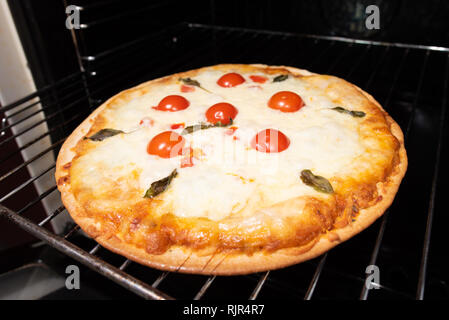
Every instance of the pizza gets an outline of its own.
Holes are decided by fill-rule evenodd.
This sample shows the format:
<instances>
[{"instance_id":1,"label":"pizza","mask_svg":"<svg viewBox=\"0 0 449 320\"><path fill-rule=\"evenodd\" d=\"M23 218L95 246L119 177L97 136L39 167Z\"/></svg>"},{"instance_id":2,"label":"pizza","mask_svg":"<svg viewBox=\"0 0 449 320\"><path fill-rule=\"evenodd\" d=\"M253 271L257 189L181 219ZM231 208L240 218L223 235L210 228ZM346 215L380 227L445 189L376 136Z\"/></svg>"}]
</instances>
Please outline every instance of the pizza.
<instances>
[{"instance_id":1,"label":"pizza","mask_svg":"<svg viewBox=\"0 0 449 320\"><path fill-rule=\"evenodd\" d=\"M355 235L373 223L391 205L407 167L407 158L401 129L373 97L356 86L334 76L316 74L296 68L281 66L222 64L171 75L147 82L119 93L100 106L79 125L63 144L57 159L56 180L63 202L73 219L90 236L103 246L136 262L163 270L189 273L226 275L251 273L285 267L316 257Z\"/></svg>"}]
</instances>

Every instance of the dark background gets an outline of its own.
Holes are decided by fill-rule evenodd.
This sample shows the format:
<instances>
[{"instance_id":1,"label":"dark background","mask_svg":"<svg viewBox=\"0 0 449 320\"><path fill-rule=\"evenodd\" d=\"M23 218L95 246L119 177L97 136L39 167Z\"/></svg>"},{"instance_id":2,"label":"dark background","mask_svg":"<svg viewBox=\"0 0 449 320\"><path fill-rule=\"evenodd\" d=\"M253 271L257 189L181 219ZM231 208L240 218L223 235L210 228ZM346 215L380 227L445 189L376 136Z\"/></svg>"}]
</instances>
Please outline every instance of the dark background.
<instances>
[{"instance_id":1,"label":"dark background","mask_svg":"<svg viewBox=\"0 0 449 320\"><path fill-rule=\"evenodd\" d=\"M88 7L81 14L81 23L88 24L89 28L81 31L83 40L80 48L83 54L92 55L145 35L166 29L183 21L234 27L333 36L341 36L353 38L449 47L449 1L439 0L413 1L399 0L266 0L253 1L247 0L209 0L183 1L157 0L151 1L125 0L94 1L79 0L67 3ZM48 84L78 69L77 62L70 33L65 27L64 4L62 0L8 0L12 10L38 85ZM364 7L371 4L379 5L380 13L380 30L366 30L365 25ZM157 43L148 42L148 46L156 47Z\"/></svg>"}]
</instances>

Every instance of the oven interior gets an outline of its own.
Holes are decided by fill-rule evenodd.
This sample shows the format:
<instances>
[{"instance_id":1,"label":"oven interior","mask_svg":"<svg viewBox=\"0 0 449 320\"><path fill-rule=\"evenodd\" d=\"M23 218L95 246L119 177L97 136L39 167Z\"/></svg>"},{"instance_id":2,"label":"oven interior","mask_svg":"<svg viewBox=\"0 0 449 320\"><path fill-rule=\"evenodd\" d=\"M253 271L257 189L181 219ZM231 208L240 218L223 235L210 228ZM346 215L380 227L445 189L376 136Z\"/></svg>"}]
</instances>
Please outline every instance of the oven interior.
<instances>
[{"instance_id":1,"label":"oven interior","mask_svg":"<svg viewBox=\"0 0 449 320\"><path fill-rule=\"evenodd\" d=\"M417 9L380 1L371 1L381 7L386 30L366 31L355 13L366 1L346 1L330 7L320 1L247 1L155 1L143 3L135 0L81 1L74 2L45 0L38 6L27 0L14 0L9 3L37 88L36 92L0 108L3 117L0 140L0 212L2 229L0 253L0 298L81 299L141 298L158 299L217 299L221 298L262 299L438 299L449 298L447 244L448 205L443 192L448 189L448 160L446 111L448 102L449 54L447 39L438 37L446 26L438 18L449 8L436 0L416 12L427 17L432 13L436 22L430 26L416 26L415 39L402 29L408 25L395 26L395 18ZM55 159L66 136L93 110L115 93L145 81L173 73L219 63L258 63L293 66L346 79L373 95L402 128L409 160L409 168L393 204L383 216L365 231L316 259L283 269L244 276L214 277L164 272L139 265L109 251L84 235L70 219L63 205L59 202L50 212L41 203L50 197L59 198L55 183L44 190L36 191L36 182L54 175L54 161L39 172L29 173L27 167L48 154ZM81 290L67 290L64 285L67 265L78 265L81 271ZM80 11L81 29L65 29L65 6L76 5ZM381 272L378 288L369 290L365 287L366 267L375 264ZM12 148L19 136L28 134L43 121L47 123L48 131L31 136L26 144ZM51 144L36 150L26 161L21 157L23 149L38 146L43 137L51 138ZM29 112L37 102L43 107L39 111ZM22 241L10 242L15 237ZM25 123L19 130L12 130Z\"/></svg>"}]
</instances>

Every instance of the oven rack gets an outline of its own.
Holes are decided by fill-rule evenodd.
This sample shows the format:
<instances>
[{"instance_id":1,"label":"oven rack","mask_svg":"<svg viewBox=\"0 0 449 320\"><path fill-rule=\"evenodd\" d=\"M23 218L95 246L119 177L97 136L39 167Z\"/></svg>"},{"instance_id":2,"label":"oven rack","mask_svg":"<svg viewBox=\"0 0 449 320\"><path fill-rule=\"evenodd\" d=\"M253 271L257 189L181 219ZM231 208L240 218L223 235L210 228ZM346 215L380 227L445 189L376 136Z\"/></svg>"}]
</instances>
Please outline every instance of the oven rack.
<instances>
[{"instance_id":1,"label":"oven rack","mask_svg":"<svg viewBox=\"0 0 449 320\"><path fill-rule=\"evenodd\" d=\"M248 276L232 277L233 282L250 281L247 299L276 297L281 292L288 297L319 298L349 297L353 299L386 298L424 299L427 286L434 290L432 286L434 274L429 268L429 256L438 262L443 249L431 244L433 232L438 235L443 231L432 222L443 214L438 201L446 116L449 67L449 48L376 42L334 37L327 37L192 24L184 23L95 55L79 53L81 64L81 72L70 75L10 105L1 107L0 111L13 111L15 116L25 114L24 118L14 123L3 120L1 130L6 132L23 121L32 119L34 115L24 112L39 102L47 122L56 121L45 134L41 134L20 148L16 153L38 143L45 136L52 136L52 145L7 172L0 172L0 182L14 178L15 174L48 153L56 155L66 136L99 104L117 91L162 75L216 63L263 63L271 65L287 65L311 70L318 73L333 74L356 84L374 96L400 125L404 132L410 165L409 169L393 205L375 224L356 237L312 261L284 269ZM170 299L177 296L159 289L161 284L170 281L172 273L161 271L153 282L143 281L126 272L134 263L124 258L120 264L116 265L97 257L98 250L107 250L91 240L90 247L81 247L70 241L80 228L75 225L65 234L56 235L48 227L51 220L67 212L62 205L42 221L33 221L32 208L49 195L58 191L56 184L19 208L8 208L8 200L18 197L39 178L54 173L55 164L24 181L17 181L16 187L0 197L0 215L44 242L140 296L149 299ZM196 277L198 287L192 299L205 298L223 277L180 275L176 278ZM367 290L365 284L365 268L369 265L379 265L380 270L387 270L386 283L382 275L378 290ZM148 39L161 39L166 45L160 50L173 49L164 56L156 55L148 59L148 53L152 46ZM408 243L394 239L405 216L408 220L410 231L403 233L412 239ZM0 148L40 124L36 122L19 132L0 139ZM1 152L0 165L14 155ZM336 284L345 294L333 292ZM111 70L116 64L120 63L120 71ZM152 60L147 65L137 65L144 60ZM445 280L437 277L447 291ZM292 278L298 280L298 287L291 283ZM414 213L410 217L404 214L411 209ZM125 53L134 46L141 49ZM425 191L417 193L417 184ZM116 79L117 72L123 76Z\"/></svg>"}]
</instances>

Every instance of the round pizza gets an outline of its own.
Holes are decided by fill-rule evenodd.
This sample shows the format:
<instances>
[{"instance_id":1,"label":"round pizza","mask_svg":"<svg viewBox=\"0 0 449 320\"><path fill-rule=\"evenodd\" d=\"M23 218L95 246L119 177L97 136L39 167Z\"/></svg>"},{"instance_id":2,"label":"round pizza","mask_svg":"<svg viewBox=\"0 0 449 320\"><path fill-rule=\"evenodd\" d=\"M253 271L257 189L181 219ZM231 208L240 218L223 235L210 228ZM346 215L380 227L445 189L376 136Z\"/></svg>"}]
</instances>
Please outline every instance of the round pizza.
<instances>
[{"instance_id":1,"label":"round pizza","mask_svg":"<svg viewBox=\"0 0 449 320\"><path fill-rule=\"evenodd\" d=\"M57 161L56 180L66 209L84 231L103 246L134 261L159 269L189 273L230 275L256 272L284 267L313 258L355 235L375 221L391 205L407 167L407 158L401 129L372 96L346 81L333 76L316 74L292 67L257 65L223 64L176 74L147 82L118 94L97 108L67 139L61 149Z\"/></svg>"}]
</instances>

